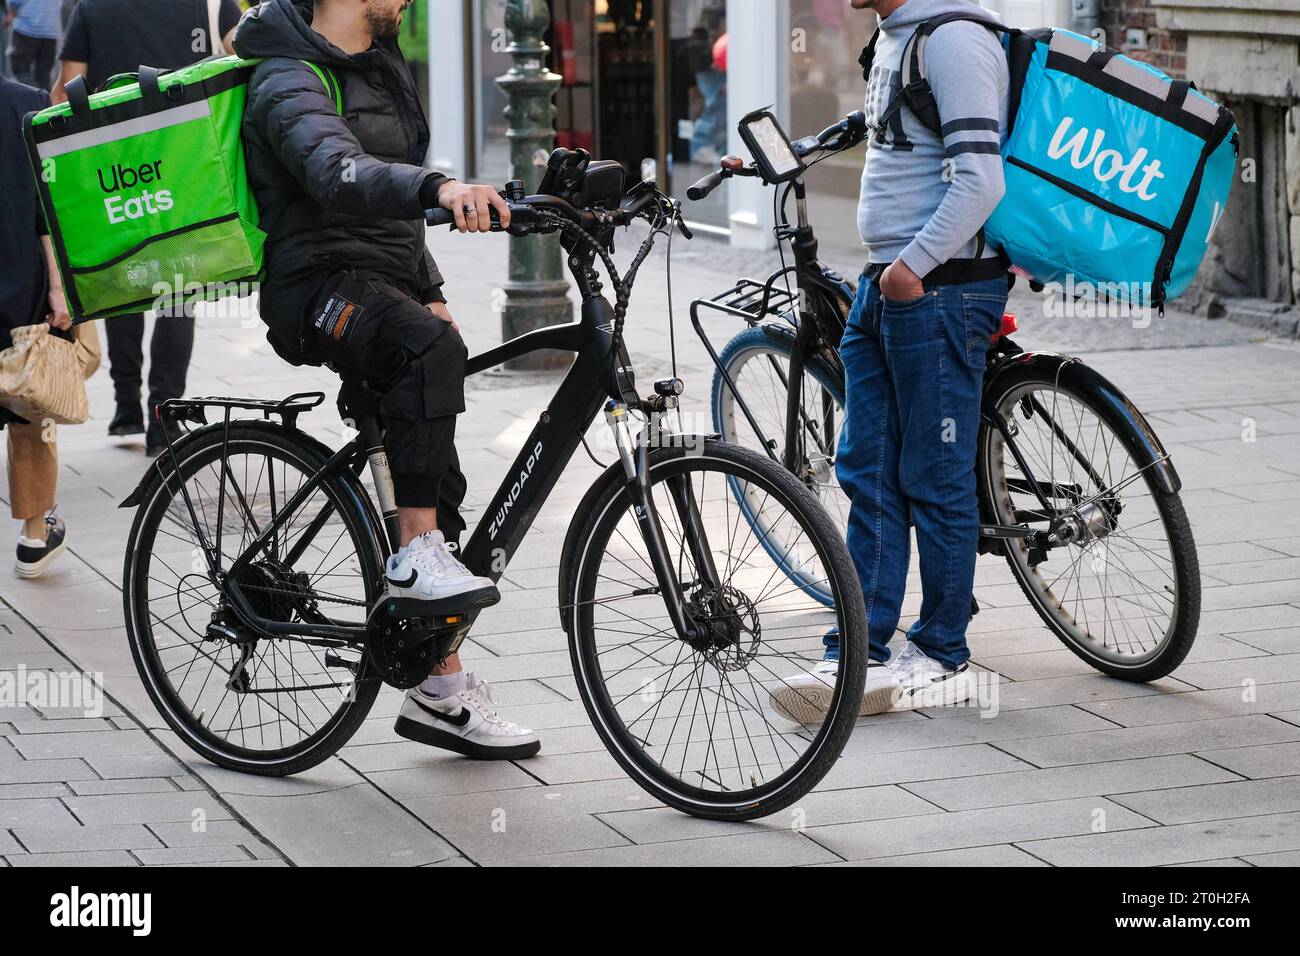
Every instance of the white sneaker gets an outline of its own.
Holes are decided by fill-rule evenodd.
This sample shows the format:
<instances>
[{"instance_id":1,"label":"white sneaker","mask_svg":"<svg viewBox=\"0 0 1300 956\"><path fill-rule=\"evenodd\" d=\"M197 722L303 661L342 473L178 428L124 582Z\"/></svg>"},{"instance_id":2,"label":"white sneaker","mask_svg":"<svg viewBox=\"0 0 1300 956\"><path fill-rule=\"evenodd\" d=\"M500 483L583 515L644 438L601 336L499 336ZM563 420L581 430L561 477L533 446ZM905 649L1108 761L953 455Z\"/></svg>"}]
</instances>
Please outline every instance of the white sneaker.
<instances>
[{"instance_id":1,"label":"white sneaker","mask_svg":"<svg viewBox=\"0 0 1300 956\"><path fill-rule=\"evenodd\" d=\"M833 696L838 668L838 661L823 660L812 672L806 672L790 678L771 690L770 703L774 711L785 719L806 725L818 724L824 720ZM881 713L890 710L896 701L899 690L898 681L889 667L871 662L868 667L859 717Z\"/></svg>"},{"instance_id":2,"label":"white sneaker","mask_svg":"<svg viewBox=\"0 0 1300 956\"><path fill-rule=\"evenodd\" d=\"M386 567L389 612L398 617L408 617L447 614L477 609L495 604L500 600L500 593L491 579L474 575L453 555L440 531L431 531L417 537L388 559Z\"/></svg>"},{"instance_id":3,"label":"white sneaker","mask_svg":"<svg viewBox=\"0 0 1300 956\"><path fill-rule=\"evenodd\" d=\"M974 676L965 662L955 668L950 668L927 656L909 640L901 653L889 666L900 686L900 694L892 708L896 711L961 704L968 700L974 692Z\"/></svg>"},{"instance_id":4,"label":"white sneaker","mask_svg":"<svg viewBox=\"0 0 1300 956\"><path fill-rule=\"evenodd\" d=\"M472 758L490 760L507 760L531 757L540 750L540 738L538 734L501 718L495 711L487 682L476 682L473 674L466 674L467 689L451 697L439 698L424 695L418 686L408 691L394 726L395 732L401 736L431 746L453 751Z\"/></svg>"}]
</instances>

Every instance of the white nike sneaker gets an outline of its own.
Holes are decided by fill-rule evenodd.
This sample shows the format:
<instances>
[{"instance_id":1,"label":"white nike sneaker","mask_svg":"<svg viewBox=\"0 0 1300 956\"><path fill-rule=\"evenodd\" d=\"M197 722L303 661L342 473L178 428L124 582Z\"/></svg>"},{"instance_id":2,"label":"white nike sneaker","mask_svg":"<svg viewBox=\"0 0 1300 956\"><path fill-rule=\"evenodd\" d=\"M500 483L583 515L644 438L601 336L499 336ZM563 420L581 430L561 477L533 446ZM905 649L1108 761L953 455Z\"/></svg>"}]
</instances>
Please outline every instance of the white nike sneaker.
<instances>
[{"instance_id":1,"label":"white nike sneaker","mask_svg":"<svg viewBox=\"0 0 1300 956\"><path fill-rule=\"evenodd\" d=\"M974 676L965 662L955 668L950 668L926 655L909 640L903 650L889 665L900 686L900 693L892 708L896 711L941 706L950 706L966 702L975 691Z\"/></svg>"},{"instance_id":2,"label":"white nike sneaker","mask_svg":"<svg viewBox=\"0 0 1300 956\"><path fill-rule=\"evenodd\" d=\"M823 660L812 672L806 672L787 679L770 691L770 704L777 714L789 720L806 725L818 724L825 718L835 689L838 661ZM898 680L888 666L869 661L859 717L877 714L890 710L897 699L899 688Z\"/></svg>"},{"instance_id":3,"label":"white nike sneaker","mask_svg":"<svg viewBox=\"0 0 1300 956\"><path fill-rule=\"evenodd\" d=\"M440 531L431 531L418 536L388 559L386 567L389 612L398 617L437 615L468 611L496 604L500 599L499 591L491 579L474 575L453 555Z\"/></svg>"},{"instance_id":4,"label":"white nike sneaker","mask_svg":"<svg viewBox=\"0 0 1300 956\"><path fill-rule=\"evenodd\" d=\"M418 686L408 691L394 726L395 732L405 738L477 759L492 760L510 760L531 757L540 751L540 735L501 718L495 711L487 682L475 681L474 674L466 674L467 689L451 697L439 698L424 695Z\"/></svg>"}]
</instances>

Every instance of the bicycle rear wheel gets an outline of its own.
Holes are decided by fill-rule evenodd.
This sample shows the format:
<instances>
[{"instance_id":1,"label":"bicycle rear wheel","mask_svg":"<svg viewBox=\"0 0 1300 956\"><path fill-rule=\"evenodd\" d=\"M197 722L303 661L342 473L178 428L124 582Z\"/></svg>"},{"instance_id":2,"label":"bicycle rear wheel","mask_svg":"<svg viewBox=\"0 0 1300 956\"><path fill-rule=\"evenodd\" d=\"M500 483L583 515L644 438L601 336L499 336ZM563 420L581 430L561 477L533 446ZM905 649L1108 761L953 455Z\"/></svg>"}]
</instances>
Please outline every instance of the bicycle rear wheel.
<instances>
[{"instance_id":1,"label":"bicycle rear wheel","mask_svg":"<svg viewBox=\"0 0 1300 956\"><path fill-rule=\"evenodd\" d=\"M186 440L178 449L178 468L167 454L160 460L161 476L152 482L139 508L128 540L123 589L128 640L142 681L161 715L191 749L219 766L255 774L282 775L304 771L335 753L358 728L378 694L380 680L365 675L366 661L361 645L327 646L294 638L263 638L247 633L226 608L222 592L214 583L181 486L187 490L204 540L215 548L220 528L218 570L221 574L325 462L320 448L293 430L274 425L235 422L228 430L214 425ZM380 540L360 486L349 471L332 475L297 507L268 548L240 574L239 586L257 613L275 621L364 624L368 607L379 597L383 558ZM227 630L209 628L216 621Z\"/></svg>"},{"instance_id":2,"label":"bicycle rear wheel","mask_svg":"<svg viewBox=\"0 0 1300 956\"><path fill-rule=\"evenodd\" d=\"M981 432L977 472L982 511L988 520L1001 525L1023 524L1034 530L1046 530L1054 520L1068 522L1074 539L1037 555L1026 539L1003 541L1004 552L1014 577L1042 619L1071 651L1104 674L1132 681L1150 681L1169 674L1186 657L1196 636L1200 607L1199 566L1191 529L1178 495L1164 492L1134 457L1135 440L1123 430L1115 431L1086 395L1047 371L1026 366L998 377L997 392L986 397L1013 430L1012 440L1029 471L1021 467L999 429L985 425ZM1046 508L1034 493L1035 484L1048 500Z\"/></svg>"},{"instance_id":3,"label":"bicycle rear wheel","mask_svg":"<svg viewBox=\"0 0 1300 956\"><path fill-rule=\"evenodd\" d=\"M580 504L566 550L564 598L572 659L581 697L605 746L636 782L662 802L691 814L715 819L746 820L769 814L792 804L819 782L839 755L854 726L861 702L866 666L865 614L856 575L838 531L807 488L767 457L711 439L701 449L661 448L650 453L651 490L690 616L708 636L694 645L682 641L671 624L634 515L634 505L618 466L607 473ZM772 694L811 681L828 706L821 724L803 727L782 714ZM829 609L785 578L785 561L798 561L835 602ZM827 628L840 627L841 661L836 674L814 675ZM755 501L761 521L751 524L731 496L733 482ZM779 536L788 552L772 558L758 529ZM703 540L690 532L696 513Z\"/></svg>"}]
</instances>

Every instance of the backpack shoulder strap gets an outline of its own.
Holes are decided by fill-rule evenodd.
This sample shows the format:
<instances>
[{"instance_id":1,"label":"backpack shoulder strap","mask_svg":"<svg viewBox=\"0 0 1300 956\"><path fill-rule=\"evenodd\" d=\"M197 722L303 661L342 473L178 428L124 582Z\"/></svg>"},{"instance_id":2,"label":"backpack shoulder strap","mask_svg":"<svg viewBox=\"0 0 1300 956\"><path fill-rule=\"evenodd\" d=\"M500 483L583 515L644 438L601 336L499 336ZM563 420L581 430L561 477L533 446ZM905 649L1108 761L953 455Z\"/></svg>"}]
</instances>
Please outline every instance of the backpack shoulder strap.
<instances>
[{"instance_id":1,"label":"backpack shoulder strap","mask_svg":"<svg viewBox=\"0 0 1300 956\"><path fill-rule=\"evenodd\" d=\"M861 67L864 81L869 81L871 69L874 61L875 51L880 31L878 26L873 33L868 43L861 52L858 61Z\"/></svg>"},{"instance_id":2,"label":"backpack shoulder strap","mask_svg":"<svg viewBox=\"0 0 1300 956\"><path fill-rule=\"evenodd\" d=\"M343 112L342 95L341 86L336 76L329 67L304 60L302 62L312 70L320 80L340 116Z\"/></svg>"},{"instance_id":3,"label":"backpack shoulder strap","mask_svg":"<svg viewBox=\"0 0 1300 956\"><path fill-rule=\"evenodd\" d=\"M1001 33L1015 33L1014 29L976 14L954 12L932 18L919 24L905 45L900 60L900 92L886 108L881 125L905 104L924 126L936 134L940 133L941 121L931 88L924 74L924 49L929 38L938 27L950 22L965 21L978 23L993 31Z\"/></svg>"}]
</instances>

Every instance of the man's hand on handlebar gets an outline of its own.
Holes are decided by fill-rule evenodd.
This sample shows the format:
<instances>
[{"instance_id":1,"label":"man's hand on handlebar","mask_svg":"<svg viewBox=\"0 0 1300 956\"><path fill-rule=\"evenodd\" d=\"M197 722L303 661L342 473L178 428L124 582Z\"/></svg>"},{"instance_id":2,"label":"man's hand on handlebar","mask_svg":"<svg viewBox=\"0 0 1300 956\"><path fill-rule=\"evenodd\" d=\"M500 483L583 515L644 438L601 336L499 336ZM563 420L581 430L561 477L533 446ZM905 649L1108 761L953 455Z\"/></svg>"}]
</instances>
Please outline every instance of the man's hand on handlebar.
<instances>
[{"instance_id":1,"label":"man's hand on handlebar","mask_svg":"<svg viewBox=\"0 0 1300 956\"><path fill-rule=\"evenodd\" d=\"M466 184L455 181L447 181L438 190L437 199L439 206L453 213L456 227L460 233L492 231L494 224L490 211L495 210L499 219L499 228L503 230L509 228L511 216L510 207L493 186Z\"/></svg>"}]
</instances>

